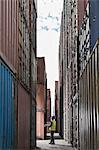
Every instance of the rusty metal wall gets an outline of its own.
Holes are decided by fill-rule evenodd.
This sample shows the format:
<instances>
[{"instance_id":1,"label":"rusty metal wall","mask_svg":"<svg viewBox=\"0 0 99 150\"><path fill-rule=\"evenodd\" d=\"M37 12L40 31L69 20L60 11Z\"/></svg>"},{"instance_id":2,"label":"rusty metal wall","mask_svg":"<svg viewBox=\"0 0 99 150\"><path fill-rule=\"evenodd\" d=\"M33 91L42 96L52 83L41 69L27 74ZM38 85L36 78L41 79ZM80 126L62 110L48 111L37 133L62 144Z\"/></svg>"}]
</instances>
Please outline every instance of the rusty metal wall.
<instances>
[{"instance_id":1,"label":"rusty metal wall","mask_svg":"<svg viewBox=\"0 0 99 150\"><path fill-rule=\"evenodd\" d=\"M99 148L99 118L98 120L99 114L99 39L96 43L96 44L91 55L90 56L89 60L81 76L80 75L79 86L79 112L80 134L80 150L98 150Z\"/></svg>"},{"instance_id":2,"label":"rusty metal wall","mask_svg":"<svg viewBox=\"0 0 99 150\"><path fill-rule=\"evenodd\" d=\"M0 3L0 21L1 19L0 24L0 54L5 61L6 61L8 65L9 63L9 66L13 68L13 71L17 70L17 0L5 0L1 0Z\"/></svg>"},{"instance_id":3,"label":"rusty metal wall","mask_svg":"<svg viewBox=\"0 0 99 150\"><path fill-rule=\"evenodd\" d=\"M32 99L31 113L31 130L30 128L31 134L31 138L30 136L31 144L31 149L33 149L36 145L36 103L34 99Z\"/></svg>"},{"instance_id":4,"label":"rusty metal wall","mask_svg":"<svg viewBox=\"0 0 99 150\"><path fill-rule=\"evenodd\" d=\"M16 133L16 144L17 142L17 136L18 134L18 146L21 147L26 147L28 150L30 147L30 135L30 117L31 119L31 125L33 122L33 129L31 132L33 132L32 141L32 145L35 146L36 144L36 135L35 131L36 125L36 113L35 115L36 109L36 64L36 22L37 14L35 5L34 1L31 1L31 7L33 8L31 11L31 21L29 15L30 9L29 0L18 0L20 1L14 0L0 0L0 56L7 65L11 69L13 73L15 73L17 81L21 83L17 86L18 100L16 95L15 106L16 113L18 110L18 114L16 117L16 128L18 129L18 133ZM30 35L33 36L32 41L33 45L34 46L30 47ZM23 125L27 130L22 139L22 131L24 134L23 127L22 129ZM30 32L29 24L33 24ZM31 98L31 109L29 105ZM30 90L30 86L32 83L31 89L32 90ZM30 91L30 93L27 93L27 91ZM33 52L32 54L29 52ZM21 98L22 95L22 100ZM23 112L24 109L24 114ZM31 110L31 115L30 113Z\"/></svg>"},{"instance_id":5,"label":"rusty metal wall","mask_svg":"<svg viewBox=\"0 0 99 150\"><path fill-rule=\"evenodd\" d=\"M44 139L45 137L44 123L46 122L46 117L45 119L46 113L47 98L46 93L47 95L46 91L47 93L47 78L46 73L45 62L45 58L43 57L38 57L37 60L37 81L36 92L36 96L37 110L36 115L37 113L37 119L36 123L37 127L37 137L41 139Z\"/></svg>"},{"instance_id":6,"label":"rusty metal wall","mask_svg":"<svg viewBox=\"0 0 99 150\"><path fill-rule=\"evenodd\" d=\"M30 74L29 68L31 64L30 63L30 56L29 41L30 43L29 38L29 0L28 1L24 0L20 0L19 3L19 11L18 22L19 20L18 25L18 34L19 32L18 39L18 74L19 80L21 80L27 88L28 90L30 86L29 80Z\"/></svg>"},{"instance_id":7,"label":"rusty metal wall","mask_svg":"<svg viewBox=\"0 0 99 150\"><path fill-rule=\"evenodd\" d=\"M83 18L86 13L86 9L88 0L78 0L77 6L78 4L77 8L78 7L77 11L78 9L78 28L79 30L83 21Z\"/></svg>"},{"instance_id":8,"label":"rusty metal wall","mask_svg":"<svg viewBox=\"0 0 99 150\"><path fill-rule=\"evenodd\" d=\"M18 143L17 148L20 149L30 149L30 96L28 92L27 94L27 92L24 88L19 82L18 85Z\"/></svg>"},{"instance_id":9,"label":"rusty metal wall","mask_svg":"<svg viewBox=\"0 0 99 150\"><path fill-rule=\"evenodd\" d=\"M38 57L37 60L37 82L39 83L43 83L44 85L45 79L45 58L43 57Z\"/></svg>"},{"instance_id":10,"label":"rusty metal wall","mask_svg":"<svg viewBox=\"0 0 99 150\"><path fill-rule=\"evenodd\" d=\"M58 97L59 99L58 95L59 89L58 91L59 85L59 81L55 81L55 112L56 126L56 132L59 132L59 115L58 117L59 111L59 100Z\"/></svg>"},{"instance_id":11,"label":"rusty metal wall","mask_svg":"<svg viewBox=\"0 0 99 150\"><path fill-rule=\"evenodd\" d=\"M37 134L37 138L42 139L44 139L44 120L45 106L45 86L42 84L37 84L37 92L36 96L37 108L36 116L37 116L36 124L37 128L36 127Z\"/></svg>"},{"instance_id":12,"label":"rusty metal wall","mask_svg":"<svg viewBox=\"0 0 99 150\"><path fill-rule=\"evenodd\" d=\"M51 93L50 89L47 89L47 122L51 121L50 120L51 114Z\"/></svg>"}]
</instances>

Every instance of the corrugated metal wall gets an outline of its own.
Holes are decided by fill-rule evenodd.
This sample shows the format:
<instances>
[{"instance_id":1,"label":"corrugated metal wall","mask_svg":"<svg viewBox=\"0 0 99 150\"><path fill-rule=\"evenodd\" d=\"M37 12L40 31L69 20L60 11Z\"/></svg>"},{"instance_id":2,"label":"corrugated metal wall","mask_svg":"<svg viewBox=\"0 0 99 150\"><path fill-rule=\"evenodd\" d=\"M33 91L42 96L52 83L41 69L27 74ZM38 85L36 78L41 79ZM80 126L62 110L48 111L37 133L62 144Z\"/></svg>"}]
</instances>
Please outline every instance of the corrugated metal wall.
<instances>
[{"instance_id":1,"label":"corrugated metal wall","mask_svg":"<svg viewBox=\"0 0 99 150\"><path fill-rule=\"evenodd\" d=\"M15 111L15 82L13 74L9 68L3 63L1 59L0 60L0 149L14 149L15 147L15 139L16 141L15 136L16 135L15 132L16 132L15 121L16 116Z\"/></svg>"},{"instance_id":2,"label":"corrugated metal wall","mask_svg":"<svg viewBox=\"0 0 99 150\"><path fill-rule=\"evenodd\" d=\"M99 118L99 84L99 40L98 40L89 60L85 68L81 77L80 76L79 85L79 93L80 91L79 100L79 111L80 109L79 113L80 129L80 150L98 150L99 148L99 121L98 116Z\"/></svg>"},{"instance_id":3,"label":"corrugated metal wall","mask_svg":"<svg viewBox=\"0 0 99 150\"><path fill-rule=\"evenodd\" d=\"M28 1L24 0L25 1L19 1L19 20L18 18L19 22L19 29L18 27L19 31L18 30L19 34L19 39L18 43L19 41L18 54L18 63L19 61L18 70L18 74L19 78L24 84L27 88L28 90L30 87L29 83L30 84L29 78L30 76L29 66L30 68L30 52L29 41L30 43L29 38L29 0Z\"/></svg>"},{"instance_id":4,"label":"corrugated metal wall","mask_svg":"<svg viewBox=\"0 0 99 150\"><path fill-rule=\"evenodd\" d=\"M78 28L79 30L81 26L83 21L83 18L86 12L85 10L86 10L88 0L78 0Z\"/></svg>"},{"instance_id":5,"label":"corrugated metal wall","mask_svg":"<svg viewBox=\"0 0 99 150\"><path fill-rule=\"evenodd\" d=\"M32 106L31 110L32 112L31 117L32 115L31 120L31 149L35 147L36 145L36 118L37 120L36 115L36 103L34 99L32 99Z\"/></svg>"},{"instance_id":6,"label":"corrugated metal wall","mask_svg":"<svg viewBox=\"0 0 99 150\"><path fill-rule=\"evenodd\" d=\"M36 96L37 110L36 115L37 113L37 119L36 123L37 127L37 137L41 139L44 139L46 134L46 132L45 134L46 130L44 130L44 125L46 122L47 117L44 116L46 116L46 112L47 98L46 93L47 95L47 78L46 73L45 62L45 58L43 57L38 57L37 60L37 81L36 92Z\"/></svg>"},{"instance_id":7,"label":"corrugated metal wall","mask_svg":"<svg viewBox=\"0 0 99 150\"><path fill-rule=\"evenodd\" d=\"M36 24L37 12L35 4L34 1L24 0L1 0L0 3L0 56L3 60L9 67L12 71L16 78L16 83L15 87L16 92L15 101L15 110L17 114L14 119L16 119L16 133L14 137L16 139L15 141L17 146L17 139L18 141L18 147L24 148L24 147L28 149L30 148L30 137L32 134L32 144L35 148L36 142L36 135L35 131L36 127L36 96L36 75L37 77L36 70ZM4 138L3 136L4 146L5 147L6 147L6 143ZM26 130L25 135L23 130L23 126L24 126ZM31 134L30 131L30 122L31 124ZM32 126L32 122L33 124L35 126ZM31 25L31 30L30 27L30 23ZM9 100L11 97L12 99L11 94ZM3 112L6 113L6 110ZM31 17L30 19L30 15L31 13ZM30 46L31 44L32 42L32 46ZM19 82L18 86L17 82ZM32 9L29 8L31 7ZM30 38L31 35L31 40ZM22 99L20 98L23 97ZM18 134L17 132L18 129Z\"/></svg>"},{"instance_id":8,"label":"corrugated metal wall","mask_svg":"<svg viewBox=\"0 0 99 150\"><path fill-rule=\"evenodd\" d=\"M3 20L0 23L0 55L2 55L7 61L11 66L13 66L14 69L12 70L17 69L17 1L15 0L14 1L10 0L1 0L0 3L0 20Z\"/></svg>"},{"instance_id":9,"label":"corrugated metal wall","mask_svg":"<svg viewBox=\"0 0 99 150\"><path fill-rule=\"evenodd\" d=\"M24 89L20 83L18 83L18 149L30 149L30 109L31 111L30 106L30 96L28 92Z\"/></svg>"}]
</instances>

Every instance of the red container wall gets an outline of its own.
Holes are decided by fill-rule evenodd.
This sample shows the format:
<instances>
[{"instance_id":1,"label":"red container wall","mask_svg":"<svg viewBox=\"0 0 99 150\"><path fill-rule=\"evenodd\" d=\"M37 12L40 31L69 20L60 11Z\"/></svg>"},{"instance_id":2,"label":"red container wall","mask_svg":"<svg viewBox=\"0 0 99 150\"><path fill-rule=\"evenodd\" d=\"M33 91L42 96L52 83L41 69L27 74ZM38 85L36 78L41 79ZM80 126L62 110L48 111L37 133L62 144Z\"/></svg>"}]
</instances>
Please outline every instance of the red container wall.
<instances>
[{"instance_id":1,"label":"red container wall","mask_svg":"<svg viewBox=\"0 0 99 150\"><path fill-rule=\"evenodd\" d=\"M37 86L36 95L37 109L37 137L42 139L46 138L43 136L45 135L44 128L44 124L45 118L46 120L44 113L45 115L46 109L45 111L46 101L46 90L47 92L46 87L47 89L46 84L46 76L45 63L45 59L44 57L41 57L37 58ZM38 125L41 124L42 128L42 130L40 126L39 127ZM40 134L39 132L40 130Z\"/></svg>"},{"instance_id":2,"label":"red container wall","mask_svg":"<svg viewBox=\"0 0 99 150\"><path fill-rule=\"evenodd\" d=\"M40 139L44 139L44 112L37 112L37 138Z\"/></svg>"},{"instance_id":3,"label":"red container wall","mask_svg":"<svg viewBox=\"0 0 99 150\"><path fill-rule=\"evenodd\" d=\"M47 122L51 121L50 120L51 114L51 93L50 89L47 89Z\"/></svg>"},{"instance_id":4,"label":"red container wall","mask_svg":"<svg viewBox=\"0 0 99 150\"><path fill-rule=\"evenodd\" d=\"M18 84L18 149L29 149L30 147L30 96L26 91L21 85L22 84Z\"/></svg>"},{"instance_id":5,"label":"red container wall","mask_svg":"<svg viewBox=\"0 0 99 150\"><path fill-rule=\"evenodd\" d=\"M85 12L87 5L88 0L78 0L78 29L80 29L82 22Z\"/></svg>"},{"instance_id":6,"label":"red container wall","mask_svg":"<svg viewBox=\"0 0 99 150\"><path fill-rule=\"evenodd\" d=\"M2 56L7 62L7 63L16 69L17 67L17 0L1 0L0 3L0 55L2 55Z\"/></svg>"},{"instance_id":7,"label":"red container wall","mask_svg":"<svg viewBox=\"0 0 99 150\"><path fill-rule=\"evenodd\" d=\"M41 58L37 58L37 82L40 83L44 83L45 77L45 61L44 57L39 57Z\"/></svg>"},{"instance_id":8,"label":"red container wall","mask_svg":"<svg viewBox=\"0 0 99 150\"><path fill-rule=\"evenodd\" d=\"M45 86L42 84L37 84L37 92L36 96L37 108L37 114L36 112L37 116L37 123L36 121L37 129L37 138L42 139L44 139L44 119L45 105Z\"/></svg>"},{"instance_id":9,"label":"red container wall","mask_svg":"<svg viewBox=\"0 0 99 150\"><path fill-rule=\"evenodd\" d=\"M18 24L19 22L18 27L18 64L19 62L18 67L18 74L19 78L27 88L28 89L30 88L29 81L30 83L29 79L30 75L29 65L30 67L30 55L29 40L29 0L26 1L26 0L22 3L19 2L19 15Z\"/></svg>"}]
</instances>

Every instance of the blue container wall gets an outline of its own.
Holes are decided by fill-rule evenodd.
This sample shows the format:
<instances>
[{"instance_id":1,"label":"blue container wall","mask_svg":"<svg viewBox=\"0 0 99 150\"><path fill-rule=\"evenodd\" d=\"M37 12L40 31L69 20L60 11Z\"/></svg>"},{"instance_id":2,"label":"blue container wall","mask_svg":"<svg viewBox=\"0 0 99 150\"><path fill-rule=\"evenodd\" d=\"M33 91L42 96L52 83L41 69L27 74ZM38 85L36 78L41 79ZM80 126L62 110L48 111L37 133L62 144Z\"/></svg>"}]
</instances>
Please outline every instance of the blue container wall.
<instances>
[{"instance_id":1,"label":"blue container wall","mask_svg":"<svg viewBox=\"0 0 99 150\"><path fill-rule=\"evenodd\" d=\"M15 140L14 141L15 134L14 136L15 130L15 118L14 113L15 115L14 110L14 79L12 74L8 67L0 60L0 150L3 149L1 150L5 149L3 150L9 149L13 149L14 147L14 142Z\"/></svg>"},{"instance_id":2,"label":"blue container wall","mask_svg":"<svg viewBox=\"0 0 99 150\"><path fill-rule=\"evenodd\" d=\"M90 31L91 45L91 50L93 48L96 42L96 41L99 37L99 0L90 0Z\"/></svg>"}]
</instances>

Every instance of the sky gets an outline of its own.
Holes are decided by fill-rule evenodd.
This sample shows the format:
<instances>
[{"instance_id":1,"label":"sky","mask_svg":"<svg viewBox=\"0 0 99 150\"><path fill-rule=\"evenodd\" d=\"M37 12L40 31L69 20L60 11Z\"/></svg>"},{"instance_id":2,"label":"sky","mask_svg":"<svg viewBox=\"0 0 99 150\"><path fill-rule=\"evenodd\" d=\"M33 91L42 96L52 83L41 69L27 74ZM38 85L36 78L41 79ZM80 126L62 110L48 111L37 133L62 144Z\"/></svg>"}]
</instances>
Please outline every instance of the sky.
<instances>
[{"instance_id":1,"label":"sky","mask_svg":"<svg viewBox=\"0 0 99 150\"><path fill-rule=\"evenodd\" d=\"M63 0L38 0L37 8L38 10L37 27L37 56L40 57L45 57L46 68L47 76L47 88L50 88L51 92L52 107L52 111L54 111L53 109L55 94L55 81L59 80L58 60L59 42L60 31L61 15L63 3ZM52 113L53 115L53 112Z\"/></svg>"}]
</instances>

